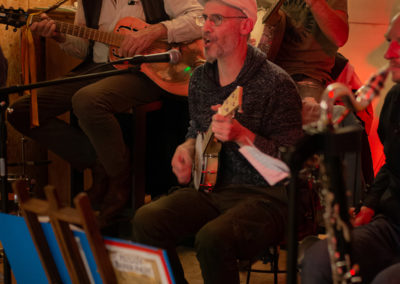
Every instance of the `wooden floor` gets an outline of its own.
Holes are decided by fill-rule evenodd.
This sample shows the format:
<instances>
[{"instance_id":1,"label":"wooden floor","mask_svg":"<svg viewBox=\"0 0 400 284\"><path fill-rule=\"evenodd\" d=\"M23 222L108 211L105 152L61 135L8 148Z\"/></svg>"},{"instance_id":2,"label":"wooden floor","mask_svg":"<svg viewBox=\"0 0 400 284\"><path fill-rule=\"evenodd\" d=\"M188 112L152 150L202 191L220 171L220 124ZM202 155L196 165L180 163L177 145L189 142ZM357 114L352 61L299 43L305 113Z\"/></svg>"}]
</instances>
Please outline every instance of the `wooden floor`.
<instances>
[{"instance_id":1,"label":"wooden floor","mask_svg":"<svg viewBox=\"0 0 400 284\"><path fill-rule=\"evenodd\" d=\"M185 277L190 284L202 284L203 282L200 269L199 264L195 255L195 250L184 247L178 247L178 251L185 273ZM252 272L250 278L250 284L273 284L273 274L267 273L256 273ZM286 266L286 251L281 250L279 260L279 269L284 270ZM259 261L253 264L253 268L258 269L270 269L270 264L264 264L260 261ZM286 283L286 273L278 273L278 283L281 284ZM247 272L243 271L244 272L240 272L240 283L246 283Z\"/></svg>"}]
</instances>

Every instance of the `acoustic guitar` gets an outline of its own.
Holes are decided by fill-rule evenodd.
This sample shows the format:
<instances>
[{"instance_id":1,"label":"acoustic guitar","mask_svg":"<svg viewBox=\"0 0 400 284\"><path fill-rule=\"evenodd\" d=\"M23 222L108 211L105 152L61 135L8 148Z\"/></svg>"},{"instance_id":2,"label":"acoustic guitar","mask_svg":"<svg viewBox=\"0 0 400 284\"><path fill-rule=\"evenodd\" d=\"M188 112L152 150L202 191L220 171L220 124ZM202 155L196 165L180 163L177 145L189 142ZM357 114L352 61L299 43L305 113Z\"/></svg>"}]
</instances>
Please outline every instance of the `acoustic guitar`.
<instances>
[{"instance_id":1,"label":"acoustic guitar","mask_svg":"<svg viewBox=\"0 0 400 284\"><path fill-rule=\"evenodd\" d=\"M143 54L151 54L165 52L173 48L178 49L181 54L181 61L174 65L167 63L143 63L140 70L144 73L160 87L170 93L183 96L187 96L188 92L188 83L194 69L205 62L203 51L203 45L202 40L198 39L192 42L177 44L171 44L165 41L157 41L148 49ZM111 62L120 59L118 55L118 49L127 34L144 29L150 25L139 19L132 17L126 17L118 21L113 32L105 32L94 29L58 21L55 21L56 27L56 31L78 37L103 43L109 45L109 59ZM29 14L22 9L7 9L0 5L0 23L17 27L25 26L28 20L30 24L41 21L39 13L29 18ZM127 68L129 65L117 65L116 68Z\"/></svg>"},{"instance_id":2,"label":"acoustic guitar","mask_svg":"<svg viewBox=\"0 0 400 284\"><path fill-rule=\"evenodd\" d=\"M205 133L199 133L196 138L195 151L195 158L193 166L193 179L194 185L197 190L202 190L208 192L212 191L217 181L219 152L222 146L220 142L216 140L211 129L211 124ZM224 116L230 115L242 105L243 88L239 85L229 96L218 110L218 113Z\"/></svg>"}]
</instances>

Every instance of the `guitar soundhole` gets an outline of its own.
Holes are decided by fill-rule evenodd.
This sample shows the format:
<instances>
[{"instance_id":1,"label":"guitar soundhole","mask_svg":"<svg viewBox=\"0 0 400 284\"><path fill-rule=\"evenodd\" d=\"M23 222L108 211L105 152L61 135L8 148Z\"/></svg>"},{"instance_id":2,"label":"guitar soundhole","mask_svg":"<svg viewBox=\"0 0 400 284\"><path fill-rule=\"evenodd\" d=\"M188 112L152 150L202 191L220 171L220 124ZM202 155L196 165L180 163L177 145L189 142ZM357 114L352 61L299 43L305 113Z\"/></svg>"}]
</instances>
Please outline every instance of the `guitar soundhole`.
<instances>
[{"instance_id":1,"label":"guitar soundhole","mask_svg":"<svg viewBox=\"0 0 400 284\"><path fill-rule=\"evenodd\" d=\"M139 31L139 29L129 26L123 25L121 25L114 31L118 33L124 34L128 33L132 31L135 32ZM124 57L120 56L119 56L118 52L118 48L111 48L111 53L113 57L120 59Z\"/></svg>"},{"instance_id":2,"label":"guitar soundhole","mask_svg":"<svg viewBox=\"0 0 400 284\"><path fill-rule=\"evenodd\" d=\"M117 58L123 58L121 55L120 57L117 51L119 49L113 48L111 50L112 55Z\"/></svg>"},{"instance_id":3,"label":"guitar soundhole","mask_svg":"<svg viewBox=\"0 0 400 284\"><path fill-rule=\"evenodd\" d=\"M122 30L132 31L137 32L138 30L139 29L132 28L128 26L125 26L121 25L121 27L120 25L116 31L119 32Z\"/></svg>"}]
</instances>

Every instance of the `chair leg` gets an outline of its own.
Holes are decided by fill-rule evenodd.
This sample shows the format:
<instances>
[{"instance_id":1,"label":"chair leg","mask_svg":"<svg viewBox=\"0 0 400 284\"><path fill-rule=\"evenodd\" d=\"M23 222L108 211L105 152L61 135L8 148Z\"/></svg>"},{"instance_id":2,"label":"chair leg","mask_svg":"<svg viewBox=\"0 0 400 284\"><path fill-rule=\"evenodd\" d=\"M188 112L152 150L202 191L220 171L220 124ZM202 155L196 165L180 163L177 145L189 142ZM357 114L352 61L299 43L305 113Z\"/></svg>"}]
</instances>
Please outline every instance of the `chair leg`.
<instances>
[{"instance_id":1,"label":"chair leg","mask_svg":"<svg viewBox=\"0 0 400 284\"><path fill-rule=\"evenodd\" d=\"M252 265L251 260L249 260L248 268L247 271L247 275L246 284L249 284L250 282L251 269Z\"/></svg>"},{"instance_id":2,"label":"chair leg","mask_svg":"<svg viewBox=\"0 0 400 284\"><path fill-rule=\"evenodd\" d=\"M134 122L135 126L134 130L133 161L133 180L134 188L133 205L134 209L138 209L140 207L144 204L145 194L145 180L146 172L145 174L146 160L146 117L147 113L161 109L162 105L162 101L157 101L141 106L134 108Z\"/></svg>"},{"instance_id":3,"label":"chair leg","mask_svg":"<svg viewBox=\"0 0 400 284\"><path fill-rule=\"evenodd\" d=\"M271 263L272 269L273 269L274 279L274 284L278 284L278 280L279 266L278 261L279 263L279 248L278 246L274 246L273 249L273 259Z\"/></svg>"},{"instance_id":4,"label":"chair leg","mask_svg":"<svg viewBox=\"0 0 400 284\"><path fill-rule=\"evenodd\" d=\"M247 275L246 284L250 284L250 276L251 272L266 273L273 273L274 280L274 284L278 284L278 273L282 273L286 271L280 271L279 268L279 259L280 249L279 245L276 245L269 248L269 249L261 259L262 259L264 264L268 263L269 261L271 268L268 270L252 269L251 260L249 260L249 264L247 268Z\"/></svg>"}]
</instances>

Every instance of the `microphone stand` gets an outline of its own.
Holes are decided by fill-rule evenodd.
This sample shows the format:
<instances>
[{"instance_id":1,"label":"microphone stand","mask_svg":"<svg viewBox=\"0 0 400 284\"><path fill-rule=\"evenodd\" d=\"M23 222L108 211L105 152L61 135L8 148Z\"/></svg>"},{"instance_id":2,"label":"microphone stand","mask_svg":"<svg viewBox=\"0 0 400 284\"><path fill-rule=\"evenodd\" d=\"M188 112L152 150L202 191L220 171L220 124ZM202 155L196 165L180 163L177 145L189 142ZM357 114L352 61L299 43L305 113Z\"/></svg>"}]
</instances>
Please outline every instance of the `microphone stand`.
<instances>
[{"instance_id":1,"label":"microphone stand","mask_svg":"<svg viewBox=\"0 0 400 284\"><path fill-rule=\"evenodd\" d=\"M7 132L5 122L5 113L8 107L8 95L14 93L22 93L23 91L43 87L60 84L105 77L128 73L132 73L140 71L140 64L128 65L126 69L114 70L102 72L81 75L77 76L45 81L24 85L18 85L0 88L0 162L0 188L2 211L5 213L9 213L8 202L7 169L7 162L6 158L7 154L7 150L6 146L7 140ZM11 284L11 268L4 253L3 273L4 275L4 284ZM104 64L106 65L111 64L115 64L115 62Z\"/></svg>"},{"instance_id":2,"label":"microphone stand","mask_svg":"<svg viewBox=\"0 0 400 284\"><path fill-rule=\"evenodd\" d=\"M140 70L140 66L138 65L128 66L127 64L128 68L119 70L114 70L95 73L87 74L76 76L63 78L59 79L44 81L34 83L25 85L17 85L9 87L0 88L0 101L3 95L7 95L13 93L21 92L27 90L44 87L54 85L79 81L90 79L105 77L122 74L128 73L132 73L136 72Z\"/></svg>"}]
</instances>

